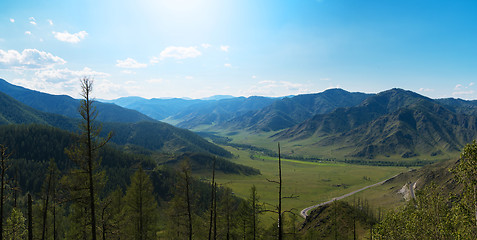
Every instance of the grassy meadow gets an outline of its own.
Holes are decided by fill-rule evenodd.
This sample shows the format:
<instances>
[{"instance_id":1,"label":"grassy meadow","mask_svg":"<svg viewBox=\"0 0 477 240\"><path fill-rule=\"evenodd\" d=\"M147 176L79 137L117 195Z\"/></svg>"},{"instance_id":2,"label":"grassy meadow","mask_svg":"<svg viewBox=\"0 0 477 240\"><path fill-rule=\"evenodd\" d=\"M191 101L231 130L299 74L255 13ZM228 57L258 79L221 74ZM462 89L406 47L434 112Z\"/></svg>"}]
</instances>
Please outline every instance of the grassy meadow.
<instances>
[{"instance_id":1,"label":"grassy meadow","mask_svg":"<svg viewBox=\"0 0 477 240\"><path fill-rule=\"evenodd\" d=\"M325 159L350 160L382 161L389 162L398 162L409 163L414 161L418 161L430 163L457 158L460 152L453 152L449 153L444 151L446 154L432 156L428 154L417 155L413 157L405 158L398 154L392 154L388 156L378 156L373 159L364 158L364 159L349 157L349 155L357 149L348 144L337 143L325 146L316 143L323 139L322 137L314 136L314 137L298 140L284 140L280 141L282 148L282 153L286 155L304 157L313 157ZM277 141L273 136L281 131L267 132L230 131L222 130L214 133L217 135L230 138L232 143L244 144L276 151L277 147ZM198 131L204 129L195 129Z\"/></svg>"},{"instance_id":2,"label":"grassy meadow","mask_svg":"<svg viewBox=\"0 0 477 240\"><path fill-rule=\"evenodd\" d=\"M357 165L329 162L309 162L285 159L282 160L283 196L288 196L293 195L299 197L292 199L283 199L283 205L284 209L292 209L297 214L304 208L316 204L361 188L383 180L402 172L409 170L403 167L384 167ZM266 179L274 180L278 180L278 159L266 156L256 155L251 156L251 152L247 150L241 150L227 146L222 146L233 153L237 157L230 161L256 168L261 171L261 175L251 176L217 173L216 178L217 182L223 186L230 187L237 196L247 199L252 185L256 186L260 197L260 201L265 202L272 209L271 205L276 205L278 193L277 184L271 183ZM211 172L200 172L197 175L201 177L211 178ZM265 215L263 220L267 222L272 220L269 216Z\"/></svg>"}]
</instances>

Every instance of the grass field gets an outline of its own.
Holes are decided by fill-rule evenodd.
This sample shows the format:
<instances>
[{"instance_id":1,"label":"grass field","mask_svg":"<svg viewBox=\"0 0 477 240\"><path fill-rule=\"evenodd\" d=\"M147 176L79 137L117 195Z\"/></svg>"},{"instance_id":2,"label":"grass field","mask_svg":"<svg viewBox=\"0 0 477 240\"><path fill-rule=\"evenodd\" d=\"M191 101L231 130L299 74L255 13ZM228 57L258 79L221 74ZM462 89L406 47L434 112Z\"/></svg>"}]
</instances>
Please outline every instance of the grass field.
<instances>
[{"instance_id":1,"label":"grass field","mask_svg":"<svg viewBox=\"0 0 477 240\"><path fill-rule=\"evenodd\" d=\"M398 173L409 170L403 167L382 167L357 165L328 162L306 162L294 160L282 159L283 196L295 195L300 197L292 199L283 199L283 205L284 209L291 209L298 214L301 209L316 204L386 179ZM252 160L249 151L223 146L225 148L234 154L237 158L230 160L236 163L254 167L261 171L261 175L253 176L233 175L220 173L216 175L217 182L224 186L230 187L236 195L242 198L248 198L250 189L254 184L257 188L261 201L268 204L273 205L277 204L278 189L276 184L270 183L267 179L274 180L278 180L278 159L266 156L259 156L255 155ZM198 176L210 178L210 172L197 173ZM263 218L265 222L271 221L270 215Z\"/></svg>"},{"instance_id":2,"label":"grass field","mask_svg":"<svg viewBox=\"0 0 477 240\"><path fill-rule=\"evenodd\" d=\"M304 157L316 157L324 159L351 160L362 160L364 159L348 157L350 154L357 150L353 147L349 146L344 146L337 144L323 146L316 143L324 137L312 137L306 139L290 141L286 140L280 141L282 148L282 153L286 155ZM279 132L257 132L237 131L229 132L225 130L214 132L217 135L229 138L232 143L244 144L276 151L277 142L272 136ZM364 160L368 161L405 162L420 161L429 163L451 159L458 157L459 152L446 153L445 154L432 156L428 154L418 155L414 157L404 158L399 154L392 154L388 156L380 156L374 159L369 159L365 158Z\"/></svg>"}]
</instances>

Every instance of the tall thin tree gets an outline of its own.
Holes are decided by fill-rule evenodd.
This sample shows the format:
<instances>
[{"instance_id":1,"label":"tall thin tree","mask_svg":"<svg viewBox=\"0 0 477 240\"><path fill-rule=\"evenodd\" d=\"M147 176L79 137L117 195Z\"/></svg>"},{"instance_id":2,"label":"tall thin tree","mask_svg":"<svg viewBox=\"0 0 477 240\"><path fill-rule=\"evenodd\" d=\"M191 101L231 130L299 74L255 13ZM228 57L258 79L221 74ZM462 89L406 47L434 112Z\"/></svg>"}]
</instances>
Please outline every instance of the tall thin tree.
<instances>
[{"instance_id":1,"label":"tall thin tree","mask_svg":"<svg viewBox=\"0 0 477 240\"><path fill-rule=\"evenodd\" d=\"M79 166L82 173L86 174L86 183L89 213L90 213L91 233L93 240L97 240L96 229L97 231L96 216L96 210L95 197L97 193L95 187L95 176L99 163L97 155L99 149L105 145L110 139L113 134L109 133L107 139L99 139L99 135L101 131L101 125L96 124L95 121L98 113L93 103L96 101L92 98L93 84L93 80L87 77L83 77L81 80L81 94L82 98L79 112L82 118L82 122L79 127L81 132L80 138L78 146L66 150L66 152L71 159Z\"/></svg>"},{"instance_id":2,"label":"tall thin tree","mask_svg":"<svg viewBox=\"0 0 477 240\"><path fill-rule=\"evenodd\" d=\"M1 160L0 164L1 170L1 174L0 176L1 180L0 193L0 239L4 239L3 232L4 232L3 228L4 224L3 218L4 220L4 201L5 197L6 177L6 171L9 167L9 166L8 162L11 155L11 153L7 153L7 147L1 144L0 143L0 148Z\"/></svg>"},{"instance_id":3,"label":"tall thin tree","mask_svg":"<svg viewBox=\"0 0 477 240\"><path fill-rule=\"evenodd\" d=\"M211 240L212 238L212 229L213 223L214 205L215 197L216 193L215 184L215 170L216 158L214 157L212 169L212 174L211 191L210 210L209 232L208 239Z\"/></svg>"},{"instance_id":4,"label":"tall thin tree","mask_svg":"<svg viewBox=\"0 0 477 240\"><path fill-rule=\"evenodd\" d=\"M276 206L276 210L268 210L271 212L275 212L278 216L278 240L282 240L284 235L283 230L283 214L289 212L287 213L295 214L290 210L283 211L282 208L282 201L283 199L292 198L296 198L299 196L294 196L293 194L289 196L283 197L282 194L282 177L281 156L281 152L280 143L278 143L278 173L279 177L278 181L274 180L271 180L267 179L269 182L274 183L278 185L278 205Z\"/></svg>"}]
</instances>

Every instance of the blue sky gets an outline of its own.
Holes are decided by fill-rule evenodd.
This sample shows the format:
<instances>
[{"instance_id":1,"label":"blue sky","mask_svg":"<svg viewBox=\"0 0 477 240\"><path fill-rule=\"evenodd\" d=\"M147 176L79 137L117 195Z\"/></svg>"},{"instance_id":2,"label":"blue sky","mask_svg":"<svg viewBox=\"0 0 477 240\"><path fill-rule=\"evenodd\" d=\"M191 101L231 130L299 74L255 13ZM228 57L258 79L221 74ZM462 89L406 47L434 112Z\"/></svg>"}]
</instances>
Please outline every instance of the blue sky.
<instances>
[{"instance_id":1,"label":"blue sky","mask_svg":"<svg viewBox=\"0 0 477 240\"><path fill-rule=\"evenodd\" d=\"M98 98L109 99L126 96L160 97L185 97L198 98L221 94L240 96L281 96L295 94L320 92L329 88L339 87L346 90L373 93L396 87L411 90L433 98L452 97L477 100L477 20L477 1L401 0L296 0L290 1L268 0L122 0L60 0L1 0L0 8L0 77L12 83L41 91L78 97L80 76L90 76L95 78L95 94Z\"/></svg>"}]
</instances>

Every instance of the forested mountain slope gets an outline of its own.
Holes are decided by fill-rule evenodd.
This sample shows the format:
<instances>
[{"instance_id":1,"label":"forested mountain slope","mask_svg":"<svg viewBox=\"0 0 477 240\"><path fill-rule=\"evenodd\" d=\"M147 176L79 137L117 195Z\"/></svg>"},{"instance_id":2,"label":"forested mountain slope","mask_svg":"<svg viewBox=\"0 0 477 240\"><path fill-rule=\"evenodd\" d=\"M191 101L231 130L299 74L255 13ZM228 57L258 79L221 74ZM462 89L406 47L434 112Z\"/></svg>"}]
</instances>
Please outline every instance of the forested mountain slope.
<instances>
[{"instance_id":1,"label":"forested mountain slope","mask_svg":"<svg viewBox=\"0 0 477 240\"><path fill-rule=\"evenodd\" d=\"M281 132L274 136L278 139L293 141L307 139L316 139L314 145L319 146L335 146L335 148L348 149L348 156L374 158L378 156L400 155L403 159L420 155L434 156L457 151L477 136L477 117L452 111L436 101L409 91L398 89L393 89L378 94L367 99L357 106L349 108L340 108L328 114L320 114L302 123Z\"/></svg>"},{"instance_id":2,"label":"forested mountain slope","mask_svg":"<svg viewBox=\"0 0 477 240\"><path fill-rule=\"evenodd\" d=\"M177 152L200 152L216 154L220 156L228 157L231 154L220 147L205 140L189 130L180 129L168 124L156 121L146 121L137 123L116 123L108 122L102 123L104 129L103 134L107 134L111 130L115 136L111 141L120 145L133 144L152 150L174 153ZM79 123L79 119L70 118L56 114L42 112L25 105L5 94L0 92L0 124L29 124L34 123L57 127L66 130L75 132Z\"/></svg>"},{"instance_id":3,"label":"forested mountain slope","mask_svg":"<svg viewBox=\"0 0 477 240\"><path fill-rule=\"evenodd\" d=\"M291 127L317 114L322 114L330 112L340 107L349 107L357 105L370 96L369 94L359 93L353 93L340 89L331 89L321 93L300 95L289 98L285 98L276 101L269 106L253 112L249 112L233 119L224 124L225 127L236 129L246 129L254 131L274 131Z\"/></svg>"},{"instance_id":4,"label":"forested mountain slope","mask_svg":"<svg viewBox=\"0 0 477 240\"><path fill-rule=\"evenodd\" d=\"M29 106L35 109L45 112L58 114L73 118L80 118L78 111L80 101L69 96L63 95L54 95L32 90L11 84L0 78L0 91ZM96 107L101 114L97 117L99 121L127 122L152 121L152 118L145 116L145 115L134 110L128 109L109 103L96 102Z\"/></svg>"}]
</instances>

